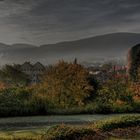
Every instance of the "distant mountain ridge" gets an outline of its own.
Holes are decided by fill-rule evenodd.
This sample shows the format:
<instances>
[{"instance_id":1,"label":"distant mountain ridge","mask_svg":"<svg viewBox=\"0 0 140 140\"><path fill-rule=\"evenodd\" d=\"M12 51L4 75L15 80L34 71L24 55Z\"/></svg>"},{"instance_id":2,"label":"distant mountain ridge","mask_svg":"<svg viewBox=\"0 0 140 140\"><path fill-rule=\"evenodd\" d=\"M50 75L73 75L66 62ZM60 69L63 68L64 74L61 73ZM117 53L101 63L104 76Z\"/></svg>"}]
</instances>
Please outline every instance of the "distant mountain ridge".
<instances>
[{"instance_id":1,"label":"distant mountain ridge","mask_svg":"<svg viewBox=\"0 0 140 140\"><path fill-rule=\"evenodd\" d=\"M124 59L126 58L126 54L128 50L128 49L139 43L140 43L140 34L134 33L112 33L114 34L109 34L93 37L83 39L74 41L60 42L60 43L37 46L36 46L28 44L24 44L20 43L11 45L7 45L2 43L0 43L0 64L11 63L22 63L25 61L29 61L34 62L39 61L43 63L44 64L49 64L56 63L58 60L63 59L67 61L72 61L75 57L77 58L79 62L89 62L102 61L105 59L111 59L115 58Z\"/></svg>"}]
</instances>

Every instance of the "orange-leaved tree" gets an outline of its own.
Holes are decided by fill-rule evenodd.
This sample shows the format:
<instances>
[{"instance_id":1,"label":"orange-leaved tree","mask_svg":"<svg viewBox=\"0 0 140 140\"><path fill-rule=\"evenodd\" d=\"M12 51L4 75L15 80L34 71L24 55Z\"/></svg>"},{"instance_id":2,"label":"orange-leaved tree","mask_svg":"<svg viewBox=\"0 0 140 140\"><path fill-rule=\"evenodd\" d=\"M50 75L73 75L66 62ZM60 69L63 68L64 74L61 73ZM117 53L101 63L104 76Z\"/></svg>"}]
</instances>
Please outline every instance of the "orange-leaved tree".
<instances>
[{"instance_id":1,"label":"orange-leaved tree","mask_svg":"<svg viewBox=\"0 0 140 140\"><path fill-rule=\"evenodd\" d=\"M79 64L75 63L69 63L62 61L58 61L60 62L55 65L51 66L50 65L47 69L42 78L41 88L43 89L42 92L44 92L45 96L49 102L58 107L62 107L65 108L78 105L79 106L86 104L87 99L90 97L94 89L94 87L89 84L88 77L89 76L88 71L84 67Z\"/></svg>"}]
</instances>

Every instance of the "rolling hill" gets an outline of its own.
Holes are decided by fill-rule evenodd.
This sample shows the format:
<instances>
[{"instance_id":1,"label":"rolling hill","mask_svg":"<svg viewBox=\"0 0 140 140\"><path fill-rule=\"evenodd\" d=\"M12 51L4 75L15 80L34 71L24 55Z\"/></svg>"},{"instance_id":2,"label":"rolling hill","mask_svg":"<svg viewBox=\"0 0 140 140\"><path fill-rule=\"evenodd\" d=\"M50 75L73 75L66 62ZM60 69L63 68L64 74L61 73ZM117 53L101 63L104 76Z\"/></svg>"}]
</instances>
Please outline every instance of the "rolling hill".
<instances>
[{"instance_id":1,"label":"rolling hill","mask_svg":"<svg viewBox=\"0 0 140 140\"><path fill-rule=\"evenodd\" d=\"M61 59L63 59L67 61L72 61L75 57L77 58L79 62L86 62L91 63L97 61L109 60L112 59L117 58L122 60L126 58L126 56L128 49L137 44L140 43L140 34L132 33L115 33L111 34L107 34L99 36L87 38L79 40L63 42L58 43L54 44L49 44L38 46L36 46L28 44L17 44L9 45L2 43L0 43L0 64L11 63L22 63L25 61L29 61L34 62L39 61L45 64L51 64Z\"/></svg>"}]
</instances>

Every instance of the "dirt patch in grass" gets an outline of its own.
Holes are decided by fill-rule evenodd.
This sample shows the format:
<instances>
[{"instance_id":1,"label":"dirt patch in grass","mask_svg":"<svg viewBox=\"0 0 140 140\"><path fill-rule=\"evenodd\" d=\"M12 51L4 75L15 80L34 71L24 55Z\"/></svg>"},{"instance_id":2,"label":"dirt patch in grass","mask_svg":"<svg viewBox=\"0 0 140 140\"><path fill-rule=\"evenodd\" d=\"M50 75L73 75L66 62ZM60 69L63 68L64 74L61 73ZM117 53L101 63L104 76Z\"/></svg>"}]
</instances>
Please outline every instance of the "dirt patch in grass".
<instances>
[{"instance_id":1,"label":"dirt patch in grass","mask_svg":"<svg viewBox=\"0 0 140 140\"><path fill-rule=\"evenodd\" d=\"M116 129L112 131L111 132L110 134L115 136L115 135L120 137L124 136L129 137L133 137L135 135L139 135L140 133L140 127L128 127L130 128L122 129Z\"/></svg>"},{"instance_id":2,"label":"dirt patch in grass","mask_svg":"<svg viewBox=\"0 0 140 140\"><path fill-rule=\"evenodd\" d=\"M75 139L70 139L73 140L139 140L140 138L140 127L128 127L130 128L116 129L115 129L111 131L107 131L105 132L97 130L96 133L94 133L90 135L80 137ZM47 140L45 139L40 138L42 137L38 137L38 134L41 134L41 130L37 135L37 132L27 131L28 132L23 132L17 133L17 132L13 134L9 133L10 134L6 133L7 134L3 133L3 135L0 134L1 135L0 139L2 138L3 139L8 140L6 139L15 140L23 140L24 137L24 140L28 140L30 137L30 139L39 140Z\"/></svg>"},{"instance_id":3,"label":"dirt patch in grass","mask_svg":"<svg viewBox=\"0 0 140 140\"><path fill-rule=\"evenodd\" d=\"M105 132L97 131L97 133L95 135L91 136L85 136L81 138L77 139L80 140L115 140L124 139L122 140L126 139L133 140L131 139L135 140L136 136L138 139L138 135L140 140L140 127L130 127L128 128L115 129L109 132Z\"/></svg>"}]
</instances>

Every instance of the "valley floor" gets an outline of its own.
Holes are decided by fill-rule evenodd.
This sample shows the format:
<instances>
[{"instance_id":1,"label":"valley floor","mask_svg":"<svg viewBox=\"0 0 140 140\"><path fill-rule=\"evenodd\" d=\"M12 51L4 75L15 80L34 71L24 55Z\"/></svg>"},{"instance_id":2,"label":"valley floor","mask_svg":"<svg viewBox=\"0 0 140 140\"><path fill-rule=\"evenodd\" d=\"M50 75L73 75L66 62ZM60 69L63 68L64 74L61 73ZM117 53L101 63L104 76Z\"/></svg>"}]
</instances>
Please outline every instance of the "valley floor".
<instances>
[{"instance_id":1,"label":"valley floor","mask_svg":"<svg viewBox=\"0 0 140 140\"><path fill-rule=\"evenodd\" d=\"M36 137L43 136L41 135L46 134L46 131L51 127L58 124L68 124L65 126L75 127L79 128L79 126L82 128L87 128L85 127L89 126L95 122L97 122L101 120L106 120L114 118L119 118L125 116L131 116L129 117L133 119L133 116L139 116L139 114L113 114L109 115L81 115L53 116L42 116L22 117L2 118L0 118L0 140L6 139L15 140L14 138L18 138L22 140L23 138L30 139L30 140L34 139L36 140ZM90 140L94 139L99 140L140 140L140 126L132 126L134 127L119 128L108 131L100 131L95 134L96 135L90 136L86 136L79 140Z\"/></svg>"},{"instance_id":2,"label":"valley floor","mask_svg":"<svg viewBox=\"0 0 140 140\"><path fill-rule=\"evenodd\" d=\"M127 114L112 114L104 115L100 114L96 114L94 115L61 115L43 116L38 116L20 117L14 117L0 118L0 130L20 130L36 128L41 127L47 127L58 124L65 124L78 125L82 125L89 124L96 121L104 119L113 117L117 117L122 116ZM130 115L135 115L133 114L132 114ZM129 115L128 113L127 115Z\"/></svg>"},{"instance_id":3,"label":"valley floor","mask_svg":"<svg viewBox=\"0 0 140 140\"><path fill-rule=\"evenodd\" d=\"M140 127L131 127L133 128L120 129L116 129L110 132L101 133L97 133L99 134L92 137L86 137L81 140L95 140L93 139L100 140L140 140ZM1 129L0 134L0 140L4 140L2 139L8 140L13 138L14 139L16 137L20 138L22 140L22 138L31 139L33 140L34 139L36 140L36 137L40 136L45 132L43 131L47 128L39 128L37 129L33 129L21 130L13 131L7 130L9 131L4 130L2 131Z\"/></svg>"}]
</instances>

